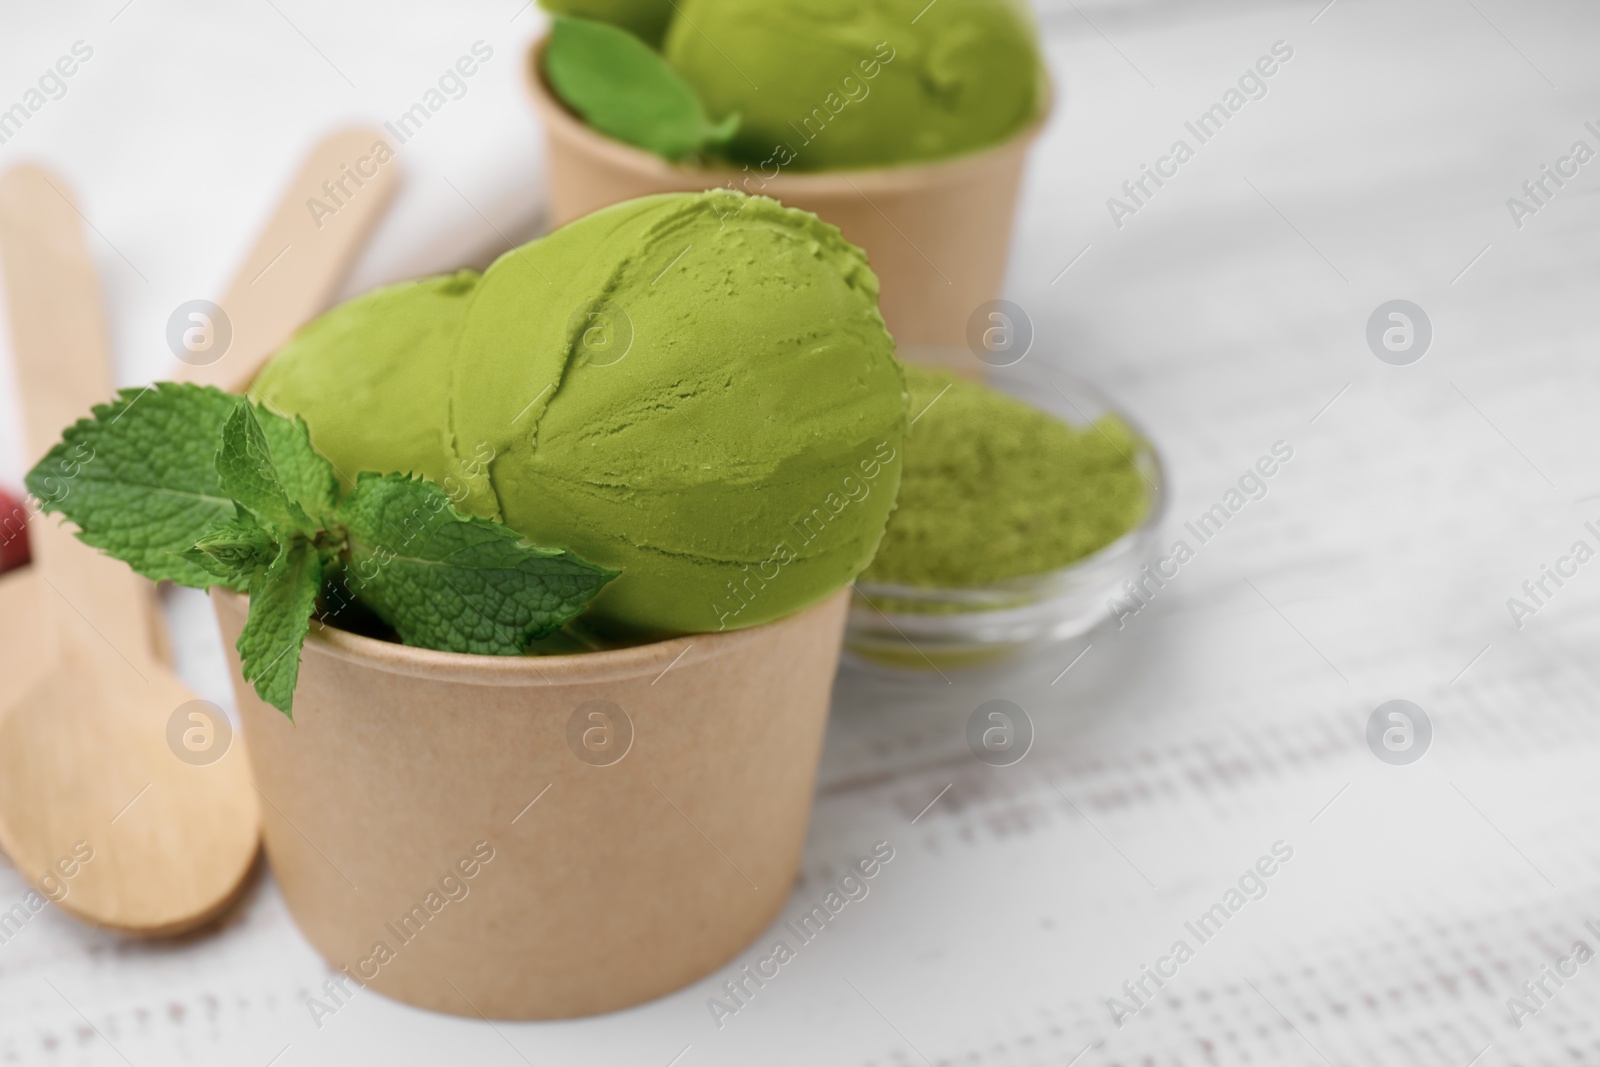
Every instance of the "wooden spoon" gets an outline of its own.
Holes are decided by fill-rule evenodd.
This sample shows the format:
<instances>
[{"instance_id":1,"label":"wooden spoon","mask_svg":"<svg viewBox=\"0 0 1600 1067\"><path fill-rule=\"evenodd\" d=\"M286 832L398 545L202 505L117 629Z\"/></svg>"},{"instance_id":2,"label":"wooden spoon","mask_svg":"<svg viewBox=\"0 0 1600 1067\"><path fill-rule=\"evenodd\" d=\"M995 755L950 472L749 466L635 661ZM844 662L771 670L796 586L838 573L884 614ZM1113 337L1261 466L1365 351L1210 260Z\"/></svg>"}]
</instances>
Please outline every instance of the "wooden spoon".
<instances>
[{"instance_id":1,"label":"wooden spoon","mask_svg":"<svg viewBox=\"0 0 1600 1067\"><path fill-rule=\"evenodd\" d=\"M193 695L157 656L159 630L150 610L150 583L75 539L64 525L38 519L30 525L36 563L0 580L0 644L49 657L50 667L9 676L21 697L0 708L0 843L22 872L66 910L89 922L134 934L171 935L204 923L225 908L242 885L257 848L259 815L241 743L221 745L225 719L196 717ZM77 215L62 181L36 168L18 168L0 180L0 240L31 452L41 456L69 423L110 394L105 331L92 267L83 248ZM234 341L221 361L188 369L186 377L241 387L292 330L324 308L392 195L399 179L392 161L366 180L361 200L350 200L318 230L305 202L380 139L374 131L358 130L328 137L310 156L224 299L234 326ZM198 755L183 742L184 736L217 746Z\"/></svg>"},{"instance_id":2,"label":"wooden spoon","mask_svg":"<svg viewBox=\"0 0 1600 1067\"><path fill-rule=\"evenodd\" d=\"M171 380L195 382L243 393L265 362L299 327L327 308L399 186L398 165L380 130L361 127L334 132L318 143L307 157L254 246L239 267L220 305L231 323L232 342L218 360L200 364L180 363Z\"/></svg>"},{"instance_id":3,"label":"wooden spoon","mask_svg":"<svg viewBox=\"0 0 1600 1067\"><path fill-rule=\"evenodd\" d=\"M205 363L177 362L169 378L243 392L264 363L296 329L328 307L399 187L399 169L380 129L356 127L333 132L315 145L282 196L269 221L238 268L221 304L231 324L232 342L216 361ZM7 626L12 606L49 592L33 566L0 575L0 634L7 638L0 652L0 667L19 666L21 673L4 672L16 692L23 674L49 661L50 636L37 630ZM149 595L150 633L157 659L170 665L171 655L151 583L143 583ZM69 414L63 426L86 410ZM44 524L36 519L32 535ZM323 185L333 186L333 199Z\"/></svg>"},{"instance_id":4,"label":"wooden spoon","mask_svg":"<svg viewBox=\"0 0 1600 1067\"><path fill-rule=\"evenodd\" d=\"M33 626L51 630L57 653L50 670L0 712L0 843L24 875L69 913L118 930L155 934L175 932L214 916L239 888L256 852L259 817L241 746L231 745L213 762L199 766L181 759L167 742L168 720L196 697L154 657L146 587L126 566L77 541L64 524L39 520L29 528L42 601L35 616L6 619L6 628ZM79 216L60 179L34 167L18 167L0 179L0 244L29 451L37 459L55 442L61 429L111 393L105 326L94 270L83 245Z\"/></svg>"},{"instance_id":5,"label":"wooden spoon","mask_svg":"<svg viewBox=\"0 0 1600 1067\"><path fill-rule=\"evenodd\" d=\"M22 692L44 674L55 658L56 649L52 633L38 626L13 624L12 620L33 620L39 616L42 600L38 593L50 591L38 578L37 567L30 566L0 574L0 677L8 694Z\"/></svg>"}]
</instances>

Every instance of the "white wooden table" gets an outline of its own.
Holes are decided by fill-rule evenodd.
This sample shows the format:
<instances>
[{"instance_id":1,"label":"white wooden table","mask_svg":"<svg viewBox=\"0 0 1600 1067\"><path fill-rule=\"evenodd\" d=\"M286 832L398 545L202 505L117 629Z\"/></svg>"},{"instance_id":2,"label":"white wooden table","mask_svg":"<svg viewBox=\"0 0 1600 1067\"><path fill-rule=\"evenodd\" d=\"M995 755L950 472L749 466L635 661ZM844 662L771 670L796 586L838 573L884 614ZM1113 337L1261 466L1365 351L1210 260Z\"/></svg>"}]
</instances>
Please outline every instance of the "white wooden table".
<instances>
[{"instance_id":1,"label":"white wooden table","mask_svg":"<svg viewBox=\"0 0 1600 1067\"><path fill-rule=\"evenodd\" d=\"M364 992L318 1027L306 1005L327 976L265 876L217 931L178 942L128 943L46 910L0 947L0 1064L570 1063L871 1065L1600 1064L1600 965L1583 965L1517 1023L1507 1002L1582 942L1600 951L1600 656L1600 562L1580 567L1518 629L1506 604L1600 520L1595 437L1600 161L1584 166L1518 227L1506 202L1580 140L1600 151L1600 10L1582 0L1351 0L1207 5L1052 1L1041 15L1063 97L1030 169L1008 288L1038 329L1013 385L1026 391L1062 368L1101 384L1155 431L1176 489L1166 541L1188 538L1196 556L1125 625L988 673L895 677L842 674L803 873L785 917L807 910L848 859L886 839L896 851L870 892L719 1029L706 1005L733 967L671 997L615 1016L555 1024L487 1024L415 1011ZM0 166L34 155L62 168L83 194L118 331L120 378L131 383L162 372L161 325L176 303L218 290L298 152L329 120L397 114L476 38L492 43L498 63L410 153L407 189L351 287L486 256L536 223L537 149L514 69L538 17L507 0L441 13L418 3L365 4L347 13L296 0L195 15L155 0L111 1L68 11L5 15L0 106L78 38L97 49L77 80L0 150ZM993 697L1021 704L1039 735L1021 763L995 769L967 752L966 717ZM1425 757L1405 767L1381 762L1364 737L1371 712L1394 697L1423 707L1434 733ZM1423 307L1434 336L1420 363L1390 366L1368 349L1367 318L1394 298ZM171 602L185 675L207 697L228 700L205 605L184 596ZM1184 531L1280 440L1294 455L1204 546ZM1294 54L1204 145L1185 130L1281 40ZM1181 138L1197 150L1118 227L1105 202ZM1189 928L1279 842L1293 854L1203 942ZM1136 1000L1125 990L1149 965L1171 975ZM19 479L20 444L2 441L0 478ZM16 872L0 867L0 908L25 892ZM15 425L10 386L0 387L0 420Z\"/></svg>"}]
</instances>

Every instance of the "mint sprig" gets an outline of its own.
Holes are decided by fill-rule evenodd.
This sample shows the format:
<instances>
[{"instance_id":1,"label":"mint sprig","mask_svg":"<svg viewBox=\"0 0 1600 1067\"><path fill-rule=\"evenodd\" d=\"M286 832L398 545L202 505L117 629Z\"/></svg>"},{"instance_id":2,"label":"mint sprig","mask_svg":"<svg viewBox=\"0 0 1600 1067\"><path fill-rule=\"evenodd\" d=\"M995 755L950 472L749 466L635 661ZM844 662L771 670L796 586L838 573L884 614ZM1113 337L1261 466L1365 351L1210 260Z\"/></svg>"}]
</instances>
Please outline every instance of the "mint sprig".
<instances>
[{"instance_id":1,"label":"mint sprig","mask_svg":"<svg viewBox=\"0 0 1600 1067\"><path fill-rule=\"evenodd\" d=\"M713 124L696 90L661 55L631 33L602 21L557 15L544 56L544 73L556 95L597 131L675 161L726 143L737 131L740 117L735 113Z\"/></svg>"},{"instance_id":2,"label":"mint sprig","mask_svg":"<svg viewBox=\"0 0 1600 1067\"><path fill-rule=\"evenodd\" d=\"M533 547L502 523L456 514L444 489L424 479L364 474L335 512L334 522L345 531L346 587L400 633L404 642L447 651L500 655L521 653L531 640L549 635L577 615L614 572L600 569L565 551Z\"/></svg>"},{"instance_id":3,"label":"mint sprig","mask_svg":"<svg viewBox=\"0 0 1600 1067\"><path fill-rule=\"evenodd\" d=\"M237 404L223 427L220 447L215 459L215 467L222 490L266 527L278 531L294 531L306 536L314 536L320 527L296 501L291 499L284 483L280 478L260 419L250 403ZM331 472L331 465L313 453L315 459Z\"/></svg>"},{"instance_id":4,"label":"mint sprig","mask_svg":"<svg viewBox=\"0 0 1600 1067\"><path fill-rule=\"evenodd\" d=\"M241 512L238 518L213 528L182 554L221 581L212 584L223 584L237 591L248 591L249 584L257 572L271 564L276 557L278 548L271 535L247 512Z\"/></svg>"},{"instance_id":5,"label":"mint sprig","mask_svg":"<svg viewBox=\"0 0 1600 1067\"><path fill-rule=\"evenodd\" d=\"M540 6L552 14L585 18L614 25L635 35L653 48L659 49L674 14L675 0L540 0Z\"/></svg>"},{"instance_id":6,"label":"mint sprig","mask_svg":"<svg viewBox=\"0 0 1600 1067\"><path fill-rule=\"evenodd\" d=\"M325 608L343 592L356 596L408 644L443 650L501 655L519 654L578 615L615 573L588 563L566 550L534 547L501 523L460 514L440 487L411 475L362 473L354 489L341 499L332 466L313 448L305 424L215 389L164 383L143 390L127 390L64 432L63 439L26 477L46 512L59 512L79 526L79 538L152 578L200 588L218 585L250 593L250 613L237 643L243 675L264 701L290 715L303 644L331 574L342 578L328 588Z\"/></svg>"},{"instance_id":7,"label":"mint sprig","mask_svg":"<svg viewBox=\"0 0 1600 1067\"><path fill-rule=\"evenodd\" d=\"M297 684L300 656L322 585L325 563L324 555L314 543L296 537L283 546L271 564L254 575L249 583L250 605L247 620L236 643L243 678L253 684L260 698L292 717L292 697Z\"/></svg>"}]
</instances>

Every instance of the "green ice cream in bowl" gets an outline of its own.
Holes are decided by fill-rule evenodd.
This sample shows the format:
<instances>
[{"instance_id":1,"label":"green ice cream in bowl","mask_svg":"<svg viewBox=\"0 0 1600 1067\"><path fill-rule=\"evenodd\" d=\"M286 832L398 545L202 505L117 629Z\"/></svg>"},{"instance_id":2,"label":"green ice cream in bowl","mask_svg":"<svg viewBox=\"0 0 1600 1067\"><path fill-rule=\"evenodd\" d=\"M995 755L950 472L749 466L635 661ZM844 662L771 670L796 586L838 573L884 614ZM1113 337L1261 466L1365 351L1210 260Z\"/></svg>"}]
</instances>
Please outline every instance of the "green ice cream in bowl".
<instances>
[{"instance_id":1,"label":"green ice cream in bowl","mask_svg":"<svg viewBox=\"0 0 1600 1067\"><path fill-rule=\"evenodd\" d=\"M550 32L530 47L527 86L547 139L548 207L558 224L625 199L670 190L723 188L767 196L816 213L866 251L882 284L880 308L905 360L964 358L967 319L999 294L1027 151L1044 126L1051 102L1050 80L1031 15L1022 0L868 0L678 0L667 5L619 0L543 0L554 16Z\"/></svg>"},{"instance_id":2,"label":"green ice cream in bowl","mask_svg":"<svg viewBox=\"0 0 1600 1067\"><path fill-rule=\"evenodd\" d=\"M761 164L782 144L794 151L793 167L808 171L882 167L945 159L1000 143L1032 123L1044 109L1047 92L1036 31L1021 0L868 0L683 0L680 16L670 24L662 54L697 92L712 116L738 115L738 129L718 152L737 163Z\"/></svg>"},{"instance_id":3,"label":"green ice cream in bowl","mask_svg":"<svg viewBox=\"0 0 1600 1067\"><path fill-rule=\"evenodd\" d=\"M443 486L462 511L505 524L535 544L562 547L617 573L584 612L579 629L607 640L746 628L792 613L847 585L872 558L896 494L905 413L902 379L876 304L877 282L860 251L815 217L766 200L714 193L658 195L609 208L504 255L480 276L470 271L386 288L344 304L301 331L260 373L251 394L275 412L305 419L312 441L347 482L363 471L407 470Z\"/></svg>"},{"instance_id":4,"label":"green ice cream in bowl","mask_svg":"<svg viewBox=\"0 0 1600 1067\"><path fill-rule=\"evenodd\" d=\"M72 424L27 478L43 509L67 516L83 540L152 579L210 590L228 659L268 855L290 913L330 966L380 993L423 1008L489 1018L550 1019L617 1011L682 987L723 966L769 926L789 896L800 861L853 580L874 557L899 487L907 415L904 377L877 305L877 281L862 252L814 215L725 190L664 195L618 204L508 252L488 268L391 286L344 303L300 330L257 375L247 396L180 382L127 389ZM703 848L714 838L739 864L707 867Z\"/></svg>"},{"instance_id":5,"label":"green ice cream in bowl","mask_svg":"<svg viewBox=\"0 0 1600 1067\"><path fill-rule=\"evenodd\" d=\"M807 171L868 169L947 159L1000 143L1034 122L1046 107L1048 87L1035 26L1021 0L865 0L682 0L673 4L586 0L544 0L556 17L542 71L558 96L598 131L677 161L694 157Z\"/></svg>"},{"instance_id":6,"label":"green ice cream in bowl","mask_svg":"<svg viewBox=\"0 0 1600 1067\"><path fill-rule=\"evenodd\" d=\"M448 653L510 655L612 648L682 635L742 631L794 615L842 590L872 561L898 490L906 419L904 379L877 305L878 283L862 252L816 216L732 191L657 195L614 206L506 253L481 274L469 270L380 289L339 306L303 328L258 373L245 399L215 389L169 383L128 392L74 425L28 478L92 543L152 579L250 594L252 624L239 640L243 674L264 701L290 714L301 652L313 621ZM81 454L105 455L80 493L49 492Z\"/></svg>"}]
</instances>

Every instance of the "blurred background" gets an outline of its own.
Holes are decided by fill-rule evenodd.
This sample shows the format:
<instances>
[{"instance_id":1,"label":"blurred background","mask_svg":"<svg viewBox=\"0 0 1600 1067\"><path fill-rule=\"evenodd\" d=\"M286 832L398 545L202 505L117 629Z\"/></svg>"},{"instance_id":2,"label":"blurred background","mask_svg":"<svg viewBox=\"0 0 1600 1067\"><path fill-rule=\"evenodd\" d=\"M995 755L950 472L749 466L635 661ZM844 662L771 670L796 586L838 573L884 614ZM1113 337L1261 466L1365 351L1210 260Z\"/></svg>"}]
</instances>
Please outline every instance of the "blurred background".
<instances>
[{"instance_id":1,"label":"blurred background","mask_svg":"<svg viewBox=\"0 0 1600 1067\"><path fill-rule=\"evenodd\" d=\"M806 912L847 863L883 839L897 852L870 893L739 1014L717 1026L705 1006L735 966L662 1000L613 1016L549 1024L484 1023L420 1012L362 992L330 1019L307 1011L328 973L286 915L268 873L215 929L174 942L129 943L47 910L0 945L0 1062L33 1064L551 1062L678 1064L1545 1064L1600 1063L1600 968L1524 990L1600 928L1595 760L1600 757L1600 567L1580 571L1519 626L1507 603L1600 519L1594 451L1600 162L1582 166L1528 215L1507 206L1578 143L1600 152L1600 9L1582 0L1315 0L1292 2L1049 1L1037 5L1057 102L1028 166L1005 292L1034 322L1033 349L999 381L1024 395L1052 368L1094 381L1146 426L1167 458L1170 541L1281 441L1294 457L1144 608L1079 640L988 671L889 675L850 668L840 677L805 863L789 912ZM120 385L165 373L167 317L184 301L217 298L311 142L337 125L393 121L479 40L493 57L398 154L404 183L345 291L488 260L542 231L542 138L524 88L525 54L546 16L517 3L108 2L0 6L0 109L80 41L93 51L61 93L3 136L0 167L41 160L75 186L107 298ZM1276 44L1293 54L1252 101L1131 215L1107 205ZM1262 858L1288 852L1264 889L1151 996L1125 992ZM232 707L219 640L203 598L168 598L180 673L204 698ZM1037 735L1025 759L1003 768L975 761L963 734L972 709L993 698L1024 707ZM1368 343L1368 318L1393 299L1422 308L1433 336L1421 359L1393 366ZM1391 698L1413 701L1432 725L1418 761L1397 767L1367 743L1371 714ZM0 374L0 483L16 492L25 466L13 381ZM0 864L0 909L27 892L21 877Z\"/></svg>"}]
</instances>

